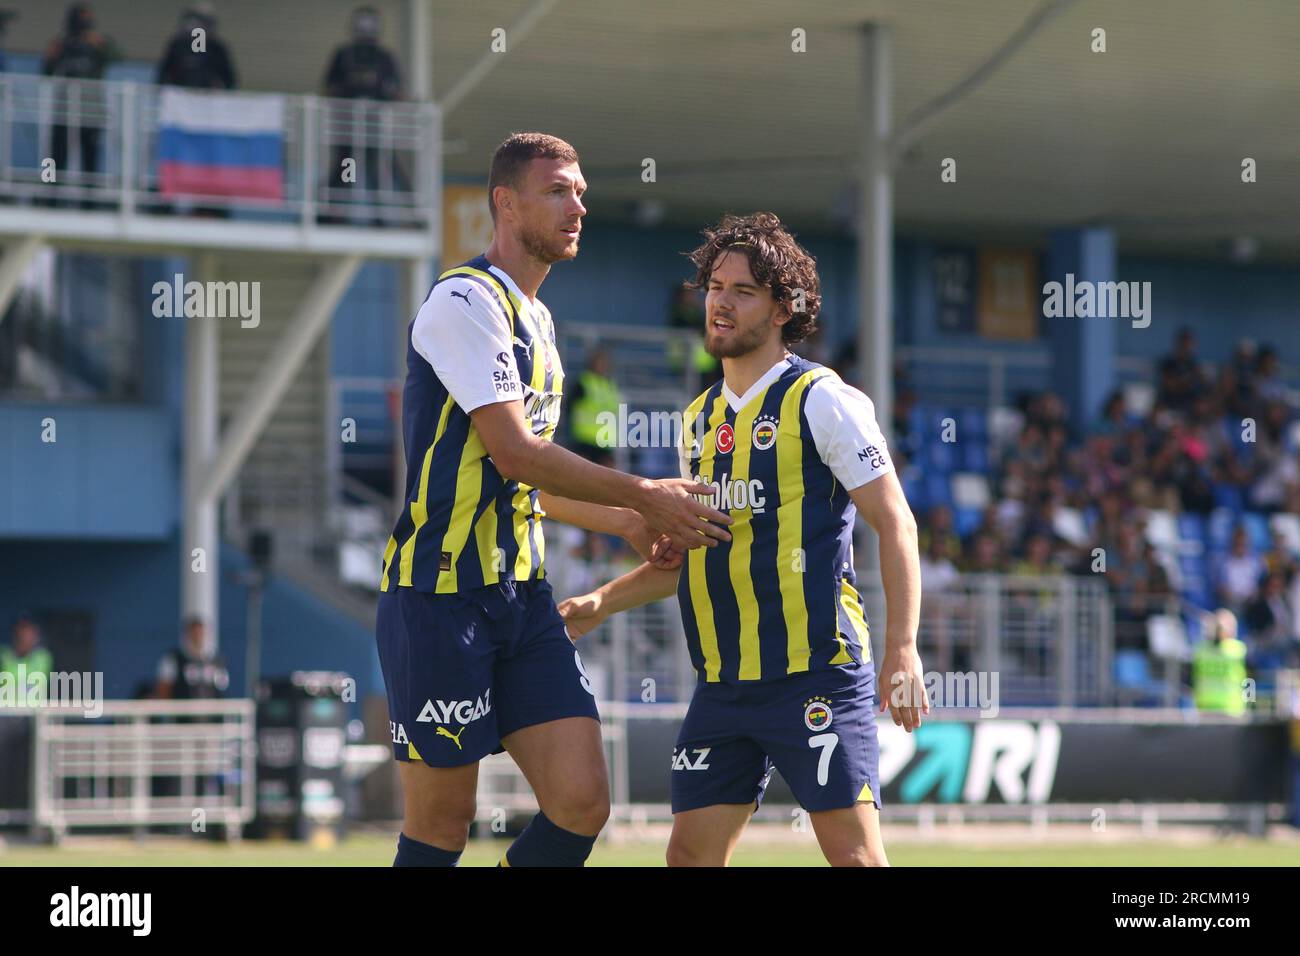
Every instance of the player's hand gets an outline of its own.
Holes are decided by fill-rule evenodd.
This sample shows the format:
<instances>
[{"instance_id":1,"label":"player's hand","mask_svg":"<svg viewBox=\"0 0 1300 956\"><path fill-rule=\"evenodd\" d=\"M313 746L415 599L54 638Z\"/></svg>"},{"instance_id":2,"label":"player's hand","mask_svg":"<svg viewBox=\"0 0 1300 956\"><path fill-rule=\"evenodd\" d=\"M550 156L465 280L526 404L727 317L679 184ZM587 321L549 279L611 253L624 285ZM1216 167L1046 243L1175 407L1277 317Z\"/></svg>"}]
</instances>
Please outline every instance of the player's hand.
<instances>
[{"instance_id":1,"label":"player's hand","mask_svg":"<svg viewBox=\"0 0 1300 956\"><path fill-rule=\"evenodd\" d=\"M633 512L634 526L622 536L639 556L645 561L662 570L672 570L680 566L683 556L681 552L672 548L670 539L657 533L646 524L643 517Z\"/></svg>"},{"instance_id":2,"label":"player's hand","mask_svg":"<svg viewBox=\"0 0 1300 956\"><path fill-rule=\"evenodd\" d=\"M886 649L879 672L880 713L888 709L896 725L901 726L909 733L922 725L922 716L930 713L930 703L924 677L921 661L914 644L892 647L887 643Z\"/></svg>"},{"instance_id":3,"label":"player's hand","mask_svg":"<svg viewBox=\"0 0 1300 956\"><path fill-rule=\"evenodd\" d=\"M684 553L673 546L670 538L666 535L661 535L654 543L651 554L648 560L655 568L663 570L673 570L680 567L685 557Z\"/></svg>"},{"instance_id":4,"label":"player's hand","mask_svg":"<svg viewBox=\"0 0 1300 956\"><path fill-rule=\"evenodd\" d=\"M558 603L557 607L566 624L566 630L571 641L575 641L603 622L609 614L601 610L601 601L597 591L566 599Z\"/></svg>"},{"instance_id":5,"label":"player's hand","mask_svg":"<svg viewBox=\"0 0 1300 956\"><path fill-rule=\"evenodd\" d=\"M730 541L731 537L724 526L733 523L730 516L703 503L695 495L712 495L714 490L712 486L681 478L648 481L644 484L640 502L634 506L650 528L669 537L673 546L683 552L692 548L703 546L713 547L720 541Z\"/></svg>"}]
</instances>

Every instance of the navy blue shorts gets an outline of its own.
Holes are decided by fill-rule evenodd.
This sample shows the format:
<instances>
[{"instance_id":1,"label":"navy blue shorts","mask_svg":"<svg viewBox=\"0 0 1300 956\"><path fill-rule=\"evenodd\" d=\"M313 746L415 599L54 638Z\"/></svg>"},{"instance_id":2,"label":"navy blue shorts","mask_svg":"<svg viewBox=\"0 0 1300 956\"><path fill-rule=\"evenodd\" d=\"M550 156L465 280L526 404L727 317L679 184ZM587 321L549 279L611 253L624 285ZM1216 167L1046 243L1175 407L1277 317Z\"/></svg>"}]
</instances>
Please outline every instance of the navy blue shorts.
<instances>
[{"instance_id":1,"label":"navy blue shorts","mask_svg":"<svg viewBox=\"0 0 1300 956\"><path fill-rule=\"evenodd\" d=\"M502 751L501 739L524 727L570 717L599 717L590 682L557 610L550 584L537 581L508 581L461 593L437 594L401 587L380 594L377 621L377 643L386 689L395 759L404 761L421 760L433 767L463 766Z\"/></svg>"},{"instance_id":2,"label":"navy blue shorts","mask_svg":"<svg viewBox=\"0 0 1300 956\"><path fill-rule=\"evenodd\" d=\"M676 813L721 804L760 804L774 768L779 769L799 804L809 812L845 808L864 801L880 807L875 682L871 663L801 673L772 681L745 683L698 683L674 749L671 780L672 811Z\"/></svg>"}]
</instances>

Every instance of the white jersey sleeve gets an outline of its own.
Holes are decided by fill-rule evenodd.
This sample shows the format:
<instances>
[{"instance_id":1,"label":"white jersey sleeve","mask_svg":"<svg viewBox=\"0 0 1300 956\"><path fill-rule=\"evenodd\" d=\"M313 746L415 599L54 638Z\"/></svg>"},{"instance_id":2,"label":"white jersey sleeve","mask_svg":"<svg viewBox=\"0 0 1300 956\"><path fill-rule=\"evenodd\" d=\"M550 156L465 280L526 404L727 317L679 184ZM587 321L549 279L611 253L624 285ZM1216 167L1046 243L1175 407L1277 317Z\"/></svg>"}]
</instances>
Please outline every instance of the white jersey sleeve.
<instances>
[{"instance_id":1,"label":"white jersey sleeve","mask_svg":"<svg viewBox=\"0 0 1300 956\"><path fill-rule=\"evenodd\" d=\"M853 490L894 470L882 432L876 419L874 405L867 395L835 376L820 381L807 392L805 411L819 456L846 489Z\"/></svg>"},{"instance_id":2,"label":"white jersey sleeve","mask_svg":"<svg viewBox=\"0 0 1300 956\"><path fill-rule=\"evenodd\" d=\"M495 298L478 283L467 277L457 276L438 283L420 308L412 330L412 343L417 352L430 364L457 404L467 413L485 405L525 398L514 354L509 318Z\"/></svg>"}]
</instances>

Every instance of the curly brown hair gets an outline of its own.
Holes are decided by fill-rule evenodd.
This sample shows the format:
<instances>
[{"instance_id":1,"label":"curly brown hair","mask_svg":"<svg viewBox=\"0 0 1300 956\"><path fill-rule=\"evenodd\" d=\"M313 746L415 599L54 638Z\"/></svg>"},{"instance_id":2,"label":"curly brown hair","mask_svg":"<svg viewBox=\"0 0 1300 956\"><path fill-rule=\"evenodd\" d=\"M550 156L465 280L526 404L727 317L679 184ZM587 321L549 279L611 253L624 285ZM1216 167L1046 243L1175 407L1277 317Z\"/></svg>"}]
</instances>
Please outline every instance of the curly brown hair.
<instances>
[{"instance_id":1,"label":"curly brown hair","mask_svg":"<svg viewBox=\"0 0 1300 956\"><path fill-rule=\"evenodd\" d=\"M759 283L768 287L775 299L790 311L791 319L780 328L785 345L793 345L806 339L816 331L821 302L820 287L815 258L800 245L775 214L768 212L757 212L746 216L725 215L716 227L703 229L704 244L687 254L697 269L695 277L684 284L689 288L699 290L706 289L715 263L724 252L735 251L745 253L751 272Z\"/></svg>"}]
</instances>

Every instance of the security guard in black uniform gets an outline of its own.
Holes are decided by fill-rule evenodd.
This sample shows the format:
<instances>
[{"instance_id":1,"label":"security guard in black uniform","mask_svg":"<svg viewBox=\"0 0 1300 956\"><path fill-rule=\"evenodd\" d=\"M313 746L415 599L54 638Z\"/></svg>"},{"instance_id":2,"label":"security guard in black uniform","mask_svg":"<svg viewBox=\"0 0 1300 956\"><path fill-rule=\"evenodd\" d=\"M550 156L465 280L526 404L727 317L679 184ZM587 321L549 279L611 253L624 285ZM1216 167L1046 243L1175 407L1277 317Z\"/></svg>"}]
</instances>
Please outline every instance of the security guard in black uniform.
<instances>
[{"instance_id":1,"label":"security guard in black uniform","mask_svg":"<svg viewBox=\"0 0 1300 956\"><path fill-rule=\"evenodd\" d=\"M326 73L324 84L326 95L333 98L391 102L401 98L401 76L396 58L378 42L382 26L379 14L374 8L366 6L353 11L350 24L351 40L335 49ZM407 191L407 181L398 166L396 156L392 156L391 183L380 183L381 151L374 145L379 129L376 113L361 105L358 109L345 108L335 111L334 126L345 128L344 141L335 146L331 185L335 189L349 190L357 184L343 178L343 162L347 157L357 161L358 180L370 191L384 187L390 190ZM336 194L336 202L347 194Z\"/></svg>"},{"instance_id":2,"label":"security guard in black uniform","mask_svg":"<svg viewBox=\"0 0 1300 956\"><path fill-rule=\"evenodd\" d=\"M200 89L234 89L236 84L233 62L226 44L216 36L216 17L209 3L199 3L183 12L176 32L169 42L159 63L156 80L158 84ZM204 31L202 49L195 50L195 32L198 28Z\"/></svg>"},{"instance_id":3,"label":"security guard in black uniform","mask_svg":"<svg viewBox=\"0 0 1300 956\"><path fill-rule=\"evenodd\" d=\"M223 697L229 685L229 675L223 660L205 649L205 622L200 617L189 617L184 624L183 646L168 651L159 663L155 696L160 699L197 700Z\"/></svg>"},{"instance_id":4,"label":"security guard in black uniform","mask_svg":"<svg viewBox=\"0 0 1300 956\"><path fill-rule=\"evenodd\" d=\"M96 80L103 79L107 66L119 56L112 42L96 30L95 17L89 3L76 3L67 8L64 32L49 43L42 64L42 73L48 76ZM96 112L96 90L82 86L73 97L71 89L59 91L57 108L63 116L70 116L80 108L81 120L78 131L80 168L83 173L97 173L100 167L99 149L102 129L87 122L87 116ZM51 155L55 165L56 182L65 182L64 172L67 167L69 126L63 123L52 126Z\"/></svg>"}]
</instances>

